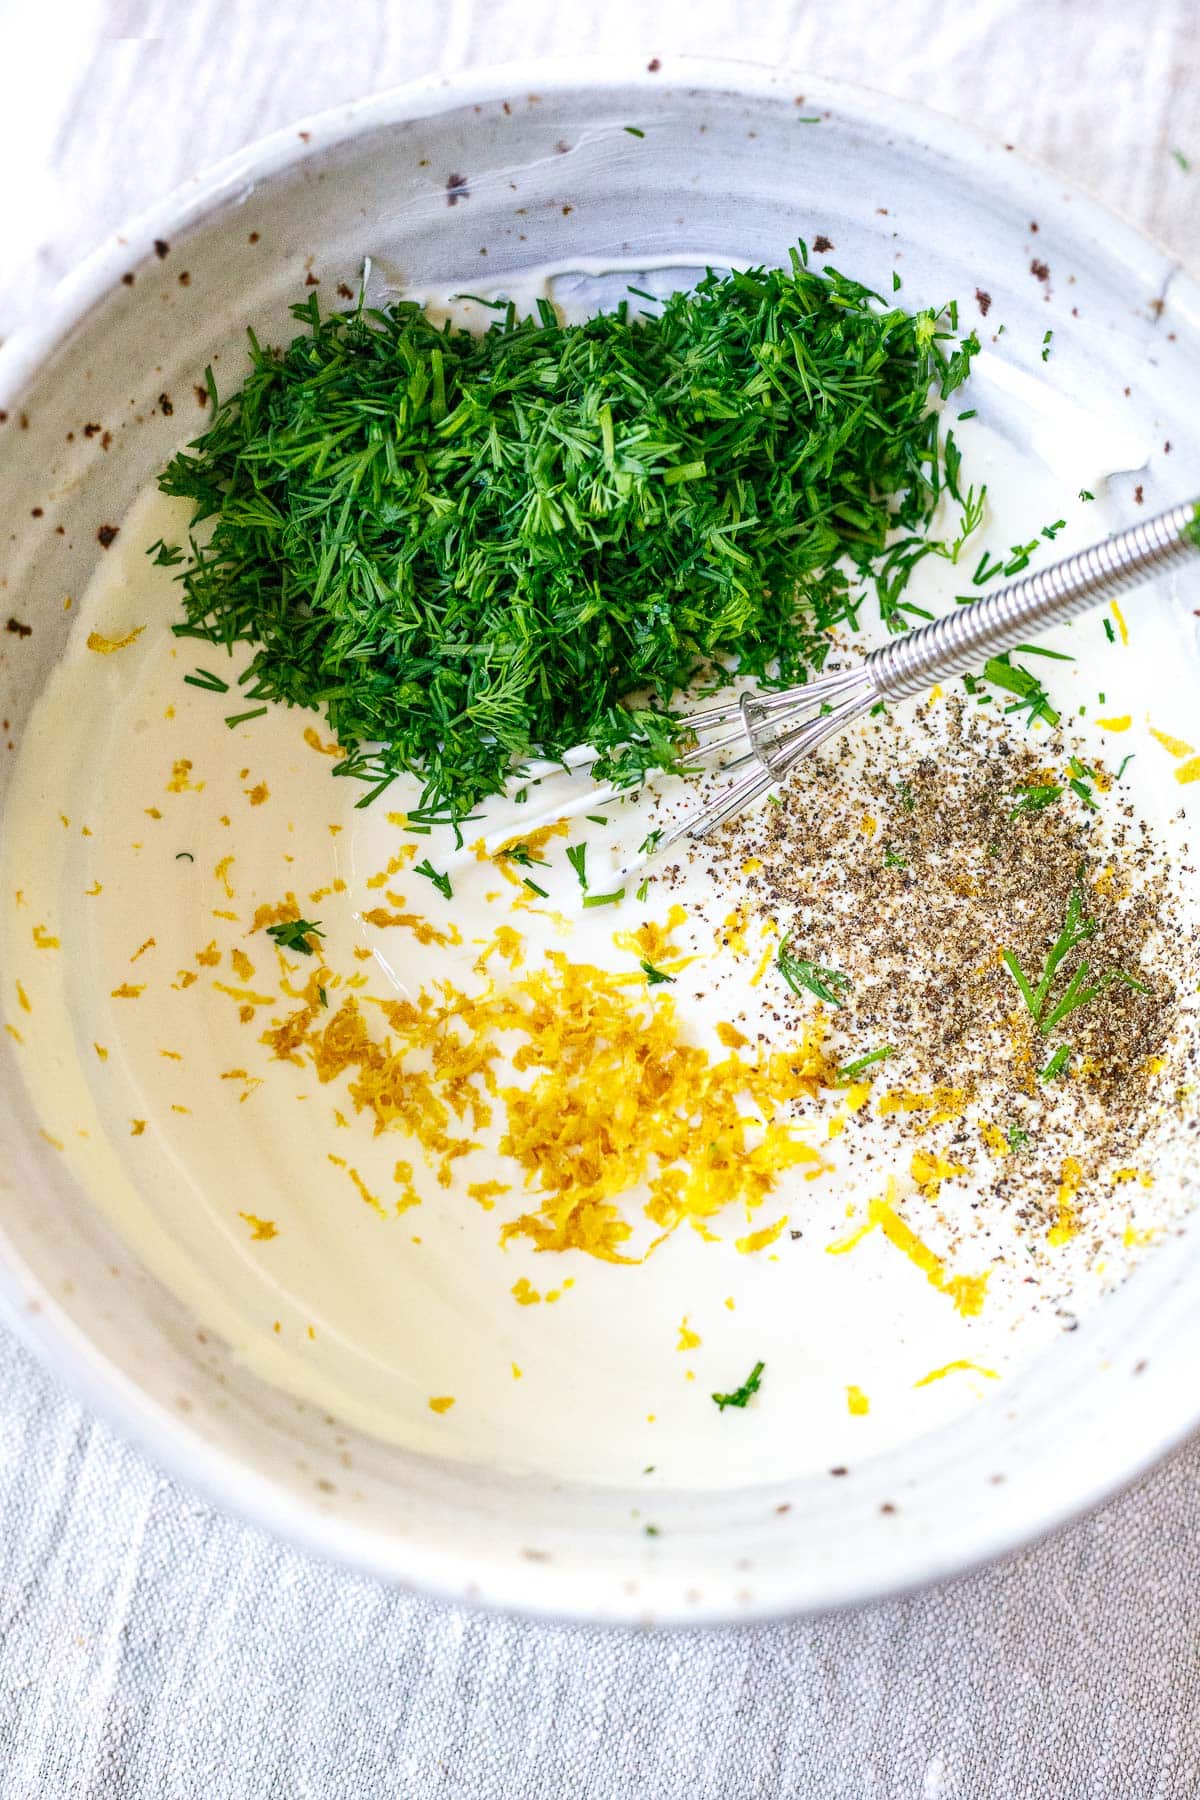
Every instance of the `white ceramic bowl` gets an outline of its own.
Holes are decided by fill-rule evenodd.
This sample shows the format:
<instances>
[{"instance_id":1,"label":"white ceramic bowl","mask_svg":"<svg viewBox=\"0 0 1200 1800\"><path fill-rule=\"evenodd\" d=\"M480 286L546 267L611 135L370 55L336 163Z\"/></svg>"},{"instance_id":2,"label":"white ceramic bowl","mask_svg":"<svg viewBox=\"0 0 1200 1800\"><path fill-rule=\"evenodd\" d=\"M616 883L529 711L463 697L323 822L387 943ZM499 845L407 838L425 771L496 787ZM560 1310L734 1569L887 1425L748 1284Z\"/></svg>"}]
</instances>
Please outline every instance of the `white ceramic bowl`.
<instances>
[{"instance_id":1,"label":"white ceramic bowl","mask_svg":"<svg viewBox=\"0 0 1200 1800\"><path fill-rule=\"evenodd\" d=\"M186 392L214 351L236 365L246 321L279 335L310 268L331 288L357 282L364 252L384 279L421 285L458 281L484 265L492 282L548 260L644 257L647 264L772 260L795 237L828 236L840 266L885 288L898 265L910 292L939 298L987 291L1032 369L1044 327L1057 329L1051 381L1129 395L1130 414L1175 448L1169 465L1155 464L1155 498L1181 499L1200 462L1200 292L1162 252L1049 174L941 119L876 95L733 65L654 65L636 74L591 63L434 81L343 108L268 139L195 182L100 250L46 304L38 327L0 351L0 438L5 526L0 585L34 632L0 637L0 708L13 744L68 631L61 596L82 590L94 561L97 526L120 516L174 447L179 427L154 408L164 388ZM631 1492L487 1473L375 1443L258 1381L118 1243L39 1137L10 1044L0 1039L3 1306L60 1375L183 1481L294 1542L387 1578L495 1605L598 1620L712 1620L809 1611L877 1597L999 1555L1111 1492L1174 1444L1200 1416L1194 1371L1200 1358L1200 1239L1188 1229L1150 1257L1127 1284L997 1397L954 1424L832 1481L824 1477L708 1494L656 1492L657 1538L630 1531Z\"/></svg>"}]
</instances>

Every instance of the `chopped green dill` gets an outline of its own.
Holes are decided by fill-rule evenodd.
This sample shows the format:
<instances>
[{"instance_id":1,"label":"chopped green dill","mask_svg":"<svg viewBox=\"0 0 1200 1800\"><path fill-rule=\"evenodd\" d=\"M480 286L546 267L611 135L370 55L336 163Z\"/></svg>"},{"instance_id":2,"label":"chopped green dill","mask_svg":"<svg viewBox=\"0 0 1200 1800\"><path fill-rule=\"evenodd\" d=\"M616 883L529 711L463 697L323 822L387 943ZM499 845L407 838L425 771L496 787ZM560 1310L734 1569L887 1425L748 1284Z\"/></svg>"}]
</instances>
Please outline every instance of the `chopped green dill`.
<instances>
[{"instance_id":1,"label":"chopped green dill","mask_svg":"<svg viewBox=\"0 0 1200 1800\"><path fill-rule=\"evenodd\" d=\"M1035 784L1013 791L1020 795L1010 813L1010 820L1015 819L1022 814L1039 812L1060 799L1064 791L1060 784Z\"/></svg>"},{"instance_id":2,"label":"chopped green dill","mask_svg":"<svg viewBox=\"0 0 1200 1800\"><path fill-rule=\"evenodd\" d=\"M993 685L1013 694L1017 698L1005 708L1006 712L1027 711L1029 724L1039 717L1052 726L1058 724L1060 715L1050 704L1046 690L1040 681L1021 665L1013 664L1007 652L986 661L982 674L984 678Z\"/></svg>"},{"instance_id":3,"label":"chopped green dill","mask_svg":"<svg viewBox=\"0 0 1200 1800\"><path fill-rule=\"evenodd\" d=\"M977 414L977 409L972 408L959 412L957 417L960 422L974 418Z\"/></svg>"},{"instance_id":4,"label":"chopped green dill","mask_svg":"<svg viewBox=\"0 0 1200 1800\"><path fill-rule=\"evenodd\" d=\"M294 951L307 955L314 954L315 946L309 941L312 936L320 937L324 935L318 922L295 919L281 922L267 927L267 935L273 939L280 948Z\"/></svg>"},{"instance_id":5,"label":"chopped green dill","mask_svg":"<svg viewBox=\"0 0 1200 1800\"><path fill-rule=\"evenodd\" d=\"M1095 497L1094 493L1085 489L1080 489L1078 497L1081 502L1089 502L1094 501Z\"/></svg>"},{"instance_id":6,"label":"chopped green dill","mask_svg":"<svg viewBox=\"0 0 1200 1800\"><path fill-rule=\"evenodd\" d=\"M224 721L227 727L233 729L246 722L266 714L268 709L265 705L238 714L226 716Z\"/></svg>"},{"instance_id":7,"label":"chopped green dill","mask_svg":"<svg viewBox=\"0 0 1200 1800\"><path fill-rule=\"evenodd\" d=\"M903 869L908 867L906 859L893 850L890 845L885 844L884 849L883 867L888 868L896 868Z\"/></svg>"},{"instance_id":8,"label":"chopped green dill","mask_svg":"<svg viewBox=\"0 0 1200 1800\"><path fill-rule=\"evenodd\" d=\"M1123 759L1118 769L1114 778L1116 782L1120 781L1128 764L1135 758L1136 753L1128 753Z\"/></svg>"},{"instance_id":9,"label":"chopped green dill","mask_svg":"<svg viewBox=\"0 0 1200 1800\"><path fill-rule=\"evenodd\" d=\"M1063 1072L1073 1053L1073 1047L1069 1044L1063 1044L1056 1049L1043 1068L1038 1071L1038 1079L1047 1084L1057 1078L1059 1074Z\"/></svg>"},{"instance_id":10,"label":"chopped green dill","mask_svg":"<svg viewBox=\"0 0 1200 1800\"><path fill-rule=\"evenodd\" d=\"M1003 572L1004 565L1002 560L992 558L989 552L985 550L971 578L974 585L982 585L996 575Z\"/></svg>"},{"instance_id":11,"label":"chopped green dill","mask_svg":"<svg viewBox=\"0 0 1200 1800\"><path fill-rule=\"evenodd\" d=\"M586 894L582 903L584 908L600 907L605 905L618 903L624 898L625 892L623 888L603 894Z\"/></svg>"},{"instance_id":12,"label":"chopped green dill","mask_svg":"<svg viewBox=\"0 0 1200 1800\"><path fill-rule=\"evenodd\" d=\"M1112 622L1108 616L1104 616L1102 622L1107 639L1110 644L1115 644L1116 640L1116 634Z\"/></svg>"},{"instance_id":13,"label":"chopped green dill","mask_svg":"<svg viewBox=\"0 0 1200 1800\"><path fill-rule=\"evenodd\" d=\"M209 691L217 693L229 692L229 684L216 674L198 667L194 673L183 677L184 683Z\"/></svg>"},{"instance_id":14,"label":"chopped green dill","mask_svg":"<svg viewBox=\"0 0 1200 1800\"><path fill-rule=\"evenodd\" d=\"M1048 361L1054 333L1052 329L1047 329L1043 336L1041 352L1041 360L1044 362Z\"/></svg>"},{"instance_id":15,"label":"chopped green dill","mask_svg":"<svg viewBox=\"0 0 1200 1800\"><path fill-rule=\"evenodd\" d=\"M1012 545L1009 558L1003 565L1003 572L1007 578L1022 572L1029 564L1033 553L1040 547L1039 540L1035 538L1027 543Z\"/></svg>"},{"instance_id":16,"label":"chopped green dill","mask_svg":"<svg viewBox=\"0 0 1200 1800\"><path fill-rule=\"evenodd\" d=\"M588 885L586 869L587 845L586 842L573 846L568 846L566 850L567 859L575 872L582 889L586 892Z\"/></svg>"},{"instance_id":17,"label":"chopped green dill","mask_svg":"<svg viewBox=\"0 0 1200 1800\"><path fill-rule=\"evenodd\" d=\"M193 854L185 851L176 853L175 861L184 859L194 863L195 859Z\"/></svg>"},{"instance_id":18,"label":"chopped green dill","mask_svg":"<svg viewBox=\"0 0 1200 1800\"><path fill-rule=\"evenodd\" d=\"M899 292L902 286L901 278L898 271L893 270L892 275L892 288L893 292Z\"/></svg>"},{"instance_id":19,"label":"chopped green dill","mask_svg":"<svg viewBox=\"0 0 1200 1800\"><path fill-rule=\"evenodd\" d=\"M671 975L656 968L644 959L639 966L646 975L648 987L674 982L676 978Z\"/></svg>"},{"instance_id":20,"label":"chopped green dill","mask_svg":"<svg viewBox=\"0 0 1200 1800\"><path fill-rule=\"evenodd\" d=\"M660 827L650 831L643 840L639 848L639 854L648 856L654 854L662 840L665 833Z\"/></svg>"},{"instance_id":21,"label":"chopped green dill","mask_svg":"<svg viewBox=\"0 0 1200 1800\"><path fill-rule=\"evenodd\" d=\"M611 821L603 815L593 815L589 814L584 816L587 821L603 826L608 825Z\"/></svg>"},{"instance_id":22,"label":"chopped green dill","mask_svg":"<svg viewBox=\"0 0 1200 1800\"><path fill-rule=\"evenodd\" d=\"M910 783L906 780L901 780L897 785L897 791L900 804L903 810L911 812L916 807Z\"/></svg>"},{"instance_id":23,"label":"chopped green dill","mask_svg":"<svg viewBox=\"0 0 1200 1800\"><path fill-rule=\"evenodd\" d=\"M427 858L420 863L414 865L413 872L430 880L442 895L448 900L453 897L453 890L450 876L446 873L437 872Z\"/></svg>"},{"instance_id":24,"label":"chopped green dill","mask_svg":"<svg viewBox=\"0 0 1200 1800\"><path fill-rule=\"evenodd\" d=\"M762 1376L765 1371L765 1363L760 1360L755 1364L746 1380L731 1393L712 1393L711 1398L722 1413L728 1407L744 1409L752 1396L759 1391Z\"/></svg>"},{"instance_id":25,"label":"chopped green dill","mask_svg":"<svg viewBox=\"0 0 1200 1800\"><path fill-rule=\"evenodd\" d=\"M985 483L977 492L974 486L969 487L962 505L958 530L955 539L949 547L943 545L937 546L937 552L947 558L955 566L967 540L979 528L984 516L987 488Z\"/></svg>"},{"instance_id":26,"label":"chopped green dill","mask_svg":"<svg viewBox=\"0 0 1200 1800\"><path fill-rule=\"evenodd\" d=\"M514 792L512 799L515 804L525 804L528 799L529 790L527 786L523 786Z\"/></svg>"},{"instance_id":27,"label":"chopped green dill","mask_svg":"<svg viewBox=\"0 0 1200 1800\"><path fill-rule=\"evenodd\" d=\"M643 879L636 891L635 897L639 903L643 903L648 896L649 890L649 879Z\"/></svg>"},{"instance_id":28,"label":"chopped green dill","mask_svg":"<svg viewBox=\"0 0 1200 1800\"><path fill-rule=\"evenodd\" d=\"M1192 165L1190 161L1183 151L1177 148L1172 148L1172 155L1179 168L1185 173L1190 173Z\"/></svg>"},{"instance_id":29,"label":"chopped green dill","mask_svg":"<svg viewBox=\"0 0 1200 1800\"><path fill-rule=\"evenodd\" d=\"M549 897L548 891L541 887L531 879L523 876L522 880L524 885L539 897L545 899Z\"/></svg>"},{"instance_id":30,"label":"chopped green dill","mask_svg":"<svg viewBox=\"0 0 1200 1800\"><path fill-rule=\"evenodd\" d=\"M1032 1019L1041 1035L1046 1036L1074 1012L1091 1001L1113 981L1118 980L1139 993L1148 994L1151 990L1123 970L1114 969L1089 984L1090 965L1086 959L1080 961L1057 1000L1051 1001L1051 991L1062 964L1071 953L1096 933L1096 922L1085 915L1083 890L1078 884L1073 887L1062 929L1047 955L1043 971L1035 986L1025 974L1015 954L1005 947L1001 950L1002 959L1016 983ZM1066 1059L1056 1052L1040 1079L1048 1080L1058 1073Z\"/></svg>"},{"instance_id":31,"label":"chopped green dill","mask_svg":"<svg viewBox=\"0 0 1200 1800\"><path fill-rule=\"evenodd\" d=\"M1056 539L1058 533L1066 527L1066 521L1060 518L1051 524L1043 527L1041 533L1042 536L1052 541Z\"/></svg>"},{"instance_id":32,"label":"chopped green dill","mask_svg":"<svg viewBox=\"0 0 1200 1800\"><path fill-rule=\"evenodd\" d=\"M669 704L700 667L792 684L822 666L832 627L855 625L861 597L843 562L880 579L880 604L891 629L904 629L899 603L939 497L943 459L936 407L966 380L979 339L949 342L945 312L901 310L835 269L809 270L796 250L785 268L712 273L636 318L627 306L566 326L546 301L524 318L507 305L480 335L434 320L414 301L323 316L315 292L292 309L299 335L279 350L249 339L250 370L240 389L212 404L205 431L165 469L160 488L193 503L176 635L253 650L244 683L247 701L320 709L343 751L333 773L363 781L369 805L400 772L417 774L430 822L459 821L533 756L555 758L582 742L599 751L596 778L633 786L651 769L687 767L687 730Z\"/></svg>"},{"instance_id":33,"label":"chopped green dill","mask_svg":"<svg viewBox=\"0 0 1200 1800\"><path fill-rule=\"evenodd\" d=\"M498 851L497 856L523 867L528 867L537 865L548 866L545 858L538 857L533 854L528 845L522 842L507 846Z\"/></svg>"},{"instance_id":34,"label":"chopped green dill","mask_svg":"<svg viewBox=\"0 0 1200 1800\"><path fill-rule=\"evenodd\" d=\"M184 560L185 552L181 546L168 546L161 537L147 548L146 554L151 557L154 566L169 567L176 566Z\"/></svg>"},{"instance_id":35,"label":"chopped green dill","mask_svg":"<svg viewBox=\"0 0 1200 1800\"><path fill-rule=\"evenodd\" d=\"M1076 661L1072 654L1050 649L1044 646L1027 643L1022 643L1013 647L1012 654L1019 653L1026 653L1041 656L1052 660L1067 661Z\"/></svg>"},{"instance_id":36,"label":"chopped green dill","mask_svg":"<svg viewBox=\"0 0 1200 1800\"><path fill-rule=\"evenodd\" d=\"M320 1003L323 1007L328 1007L328 997L326 989L322 986L318 986L317 990Z\"/></svg>"},{"instance_id":37,"label":"chopped green dill","mask_svg":"<svg viewBox=\"0 0 1200 1800\"><path fill-rule=\"evenodd\" d=\"M792 991L799 996L806 991L835 1007L839 1006L846 990L850 984L850 978L841 971L824 967L806 959L797 958L788 950L789 934L781 942L776 960L777 967Z\"/></svg>"},{"instance_id":38,"label":"chopped green dill","mask_svg":"<svg viewBox=\"0 0 1200 1800\"><path fill-rule=\"evenodd\" d=\"M622 128L628 134L640 139L644 138L645 134L644 130L633 126L627 125Z\"/></svg>"},{"instance_id":39,"label":"chopped green dill","mask_svg":"<svg viewBox=\"0 0 1200 1800\"><path fill-rule=\"evenodd\" d=\"M1031 1135L1020 1123L1013 1123L1007 1130L1005 1134L1010 1152L1016 1154L1027 1148L1031 1140Z\"/></svg>"},{"instance_id":40,"label":"chopped green dill","mask_svg":"<svg viewBox=\"0 0 1200 1800\"><path fill-rule=\"evenodd\" d=\"M846 1085L857 1078L863 1070L874 1064L887 1059L897 1053L893 1046L884 1046L838 1068L835 1074L835 1085Z\"/></svg>"}]
</instances>

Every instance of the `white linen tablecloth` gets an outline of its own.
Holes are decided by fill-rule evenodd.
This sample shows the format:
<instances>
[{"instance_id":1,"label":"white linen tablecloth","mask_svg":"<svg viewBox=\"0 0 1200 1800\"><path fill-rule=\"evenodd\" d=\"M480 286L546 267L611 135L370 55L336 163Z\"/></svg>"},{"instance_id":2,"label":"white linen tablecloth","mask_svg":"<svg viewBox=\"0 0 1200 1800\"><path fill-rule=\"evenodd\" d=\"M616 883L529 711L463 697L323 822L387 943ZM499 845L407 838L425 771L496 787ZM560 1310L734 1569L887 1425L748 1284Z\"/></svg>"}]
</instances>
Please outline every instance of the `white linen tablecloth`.
<instances>
[{"instance_id":1,"label":"white linen tablecloth","mask_svg":"<svg viewBox=\"0 0 1200 1800\"><path fill-rule=\"evenodd\" d=\"M412 1796L416 1800L1004 1800L1173 1800L1200 1795L1198 1445L1096 1515L1001 1566L918 1597L815 1623L647 1637L532 1625L445 1608L329 1569L211 1511L99 1425L10 1338L0 1333L0 1787L5 1800ZM1200 265L1200 8L1195 0L886 0L574 0L445 0L440 8L392 0L62 0L0 3L0 337L35 309L51 283L110 229L200 167L303 112L434 70L547 53L726 54L859 81L953 112L1044 159Z\"/></svg>"}]
</instances>

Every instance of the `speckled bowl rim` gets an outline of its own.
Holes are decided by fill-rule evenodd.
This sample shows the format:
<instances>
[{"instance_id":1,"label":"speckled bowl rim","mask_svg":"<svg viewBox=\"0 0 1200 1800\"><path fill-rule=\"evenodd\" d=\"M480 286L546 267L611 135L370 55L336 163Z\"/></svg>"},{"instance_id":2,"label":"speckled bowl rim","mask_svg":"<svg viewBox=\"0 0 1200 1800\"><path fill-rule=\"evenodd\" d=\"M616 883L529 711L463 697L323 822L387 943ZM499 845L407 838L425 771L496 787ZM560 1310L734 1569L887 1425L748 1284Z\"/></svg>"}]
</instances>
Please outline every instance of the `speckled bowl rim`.
<instances>
[{"instance_id":1,"label":"speckled bowl rim","mask_svg":"<svg viewBox=\"0 0 1200 1800\"><path fill-rule=\"evenodd\" d=\"M71 338L129 268L153 256L156 240L174 241L260 185L373 130L520 93L682 87L692 94L730 95L750 102L803 92L806 104L897 134L966 167L983 167L1000 144L945 114L862 87L732 59L655 58L653 65L610 57L579 57L505 64L418 80L303 117L230 155L182 185L111 236L58 284L41 317L0 345L0 408L16 408L35 371ZM370 1574L456 1603L471 1594L474 1604L549 1620L623 1625L647 1622L639 1604L616 1605L601 1619L586 1605L570 1605L570 1568L560 1563L554 1585L490 1560L486 1546L474 1542L456 1555L432 1555L422 1542L388 1540L323 1515L298 1492L254 1472L151 1400L124 1371L97 1352L86 1333L44 1289L37 1310L30 1307L31 1275L0 1260L0 1315L75 1395L168 1473L227 1513L356 1574ZM1172 1382L1171 1402L1150 1408L1158 1423L1142 1429L1136 1452L1112 1450L1070 1470L1055 1497L1029 1495L982 1533L969 1553L930 1551L919 1569L901 1549L893 1576L864 1579L851 1567L841 1567L818 1597L782 1590L738 1611L721 1601L659 1611L654 1624L724 1625L819 1614L888 1599L972 1571L1028 1546L1136 1482L1200 1425L1200 1402L1160 1362L1153 1383ZM1151 246L1171 263L1169 278L1187 285L1187 312L1200 320L1200 294L1177 259L1102 203L1056 177L1060 207L1069 208L1073 226L1103 236L1114 258L1134 262ZM1005 143L1013 193L1027 194L1051 172ZM481 1593L469 1577L487 1568ZM1047 194L1039 190L1036 202L1046 214Z\"/></svg>"}]
</instances>

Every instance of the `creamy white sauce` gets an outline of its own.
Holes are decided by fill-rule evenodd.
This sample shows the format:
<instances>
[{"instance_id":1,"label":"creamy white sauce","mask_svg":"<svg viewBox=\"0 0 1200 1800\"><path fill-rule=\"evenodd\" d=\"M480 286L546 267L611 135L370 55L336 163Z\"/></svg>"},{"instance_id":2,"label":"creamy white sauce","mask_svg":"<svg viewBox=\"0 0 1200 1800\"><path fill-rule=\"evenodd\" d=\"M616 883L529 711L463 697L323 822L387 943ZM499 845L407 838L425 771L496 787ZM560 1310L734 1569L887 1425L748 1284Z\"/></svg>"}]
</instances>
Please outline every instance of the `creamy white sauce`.
<instances>
[{"instance_id":1,"label":"creamy white sauce","mask_svg":"<svg viewBox=\"0 0 1200 1800\"><path fill-rule=\"evenodd\" d=\"M877 1231L844 1257L824 1253L880 1185L843 1166L819 1108L810 1133L833 1167L816 1181L788 1173L761 1213L712 1220L719 1243L681 1229L641 1268L499 1244L499 1222L528 1206L513 1166L485 1141L442 1189L417 1150L352 1108L344 1079L322 1087L312 1070L273 1060L259 1040L265 1025L289 1011L274 947L249 929L256 908L294 891L304 917L320 919L330 968L365 975L369 993L412 997L441 977L476 988L475 958L501 922L519 926L531 945L628 971L612 935L683 901L690 918L676 938L699 958L670 990L691 1035L715 1048L717 1020L761 1013L763 993L747 986L765 937L742 959L715 950L713 924L728 908L697 866L673 893L584 913L560 843L536 879L551 892L543 911L513 910L514 888L444 833L418 843L455 883L451 905L408 868L387 883L435 925L457 924L461 947L421 947L408 931L363 923L384 896L366 884L410 838L386 817L411 797L399 783L373 808L303 737L321 719L277 708L231 732L222 721L239 704L182 683L197 664L234 681L247 659L170 635L178 604L171 571L150 565L143 547L184 537L186 510L151 493L135 506L82 602L69 647L26 731L4 827L5 1016L22 1038L25 1073L48 1131L127 1242L265 1377L371 1431L429 1451L594 1480L626 1480L653 1464L648 1481L717 1487L851 1462L944 1422L999 1383L965 1370L918 1388L929 1372L961 1359L1006 1376L1054 1339L1061 1321L1023 1282L1015 1237L1004 1239L966 1181L946 1187L941 1204L958 1240L955 1271L993 1270L985 1311L967 1320ZM1011 382L989 355L970 396L982 416L955 427L972 480L989 482L990 518L963 561L1066 518L1053 553L1104 530L1103 505L1073 498L1141 455L1111 424L1063 415L1041 391L1019 395L1027 436L1012 443ZM1188 795L1146 725L1187 736L1187 653L1164 612L1143 624L1134 598L1126 608L1139 654L1108 644L1097 616L1058 634L1079 660L1052 666L1053 689L1110 757L1137 752L1129 790L1169 836ZM1121 1200L1102 1259L1062 1247L1078 1311L1129 1265L1124 1226L1159 1232L1176 1204L1164 1183ZM611 885L647 826L645 797L616 806L611 829L575 820L570 841L587 840L593 890ZM759 1358L769 1366L759 1402L736 1420L717 1412L708 1393L736 1387ZM970 576L926 561L911 596L938 605ZM742 1256L732 1240L785 1214L802 1235ZM394 1213L396 1158L413 1161L422 1204ZM498 800L470 833L522 830L526 814ZM272 997L247 1025L222 984ZM464 1187L494 1178L514 1188L485 1212ZM108 656L86 648L93 631L115 640L138 627L137 641ZM551 1301L521 1307L510 1292L522 1276ZM563 779L535 796L538 811L577 790ZM383 1219L359 1197L349 1167L391 1213ZM1127 714L1135 721L1118 739L1091 721ZM276 1236L257 1240L242 1214L272 1222ZM865 1416L848 1411L851 1384L870 1397ZM255 966L245 978L230 963L235 947ZM678 1350L683 1319L701 1343ZM434 1396L455 1397L448 1413L429 1410ZM60 942L40 949L34 928Z\"/></svg>"}]
</instances>

